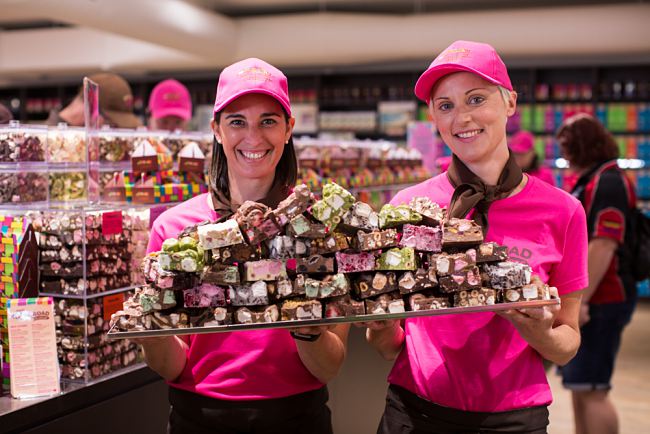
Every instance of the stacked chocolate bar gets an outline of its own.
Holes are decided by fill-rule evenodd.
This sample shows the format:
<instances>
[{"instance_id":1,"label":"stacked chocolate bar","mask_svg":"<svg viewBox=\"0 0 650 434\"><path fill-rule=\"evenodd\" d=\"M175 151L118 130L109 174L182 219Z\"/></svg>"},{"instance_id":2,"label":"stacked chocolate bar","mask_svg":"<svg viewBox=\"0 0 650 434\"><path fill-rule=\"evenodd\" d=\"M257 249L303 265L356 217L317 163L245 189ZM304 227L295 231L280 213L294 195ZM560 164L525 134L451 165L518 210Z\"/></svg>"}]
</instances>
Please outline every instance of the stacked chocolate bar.
<instances>
[{"instance_id":1,"label":"stacked chocolate bar","mask_svg":"<svg viewBox=\"0 0 650 434\"><path fill-rule=\"evenodd\" d=\"M31 213L34 228L37 233L40 256L40 291L44 293L78 295L95 293L131 286L130 265L131 249L129 243L131 236L131 227L124 223L117 233L105 234L106 230L102 226L102 213L84 213L77 211L53 211ZM129 221L125 213L121 212L125 223Z\"/></svg>"},{"instance_id":2,"label":"stacked chocolate bar","mask_svg":"<svg viewBox=\"0 0 650 434\"><path fill-rule=\"evenodd\" d=\"M59 299L55 304L55 318L57 338L57 346L62 378L69 380L89 380L135 363L138 359L138 346L128 340L118 341L108 341L105 334L108 329L109 323L104 320L103 303L102 298L88 299L86 306L81 300L73 300Z\"/></svg>"},{"instance_id":3,"label":"stacked chocolate bar","mask_svg":"<svg viewBox=\"0 0 650 434\"><path fill-rule=\"evenodd\" d=\"M149 255L142 264L147 286L141 287L112 319L120 330L137 330L231 324L243 324L342 317L485 305L496 303L551 298L551 289L539 281L531 280L531 270L527 265L509 261L506 247L484 241L480 227L470 220L453 218L446 221L442 208L426 198L415 198L407 205L385 205L378 214L366 204L355 201L351 194L335 183L324 185L322 200L316 200L306 185L297 186L291 195L273 210L260 203L245 202L230 220L215 222L208 222L187 228L177 238L165 240L161 251Z\"/></svg>"}]
</instances>

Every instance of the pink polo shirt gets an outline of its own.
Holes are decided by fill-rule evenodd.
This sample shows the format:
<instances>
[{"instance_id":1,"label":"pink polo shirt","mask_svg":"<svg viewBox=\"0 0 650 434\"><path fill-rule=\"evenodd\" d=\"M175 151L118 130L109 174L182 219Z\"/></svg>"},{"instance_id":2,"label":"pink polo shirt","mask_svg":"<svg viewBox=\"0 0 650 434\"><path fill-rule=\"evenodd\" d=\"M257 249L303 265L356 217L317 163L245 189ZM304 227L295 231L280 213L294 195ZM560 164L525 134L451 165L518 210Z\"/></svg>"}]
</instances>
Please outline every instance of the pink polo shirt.
<instances>
[{"instance_id":1,"label":"pink polo shirt","mask_svg":"<svg viewBox=\"0 0 650 434\"><path fill-rule=\"evenodd\" d=\"M540 355L523 339L509 321L493 313L474 313L468 314L409 319L405 323L405 345L398 357L388 379L390 383L403 387L436 404L461 410L485 412L498 412L549 404L552 398ZM570 195L533 177L528 177L527 185L517 195L494 202L488 211L489 228L485 239L507 246L511 260L525 262L546 282L558 288L560 296L587 287L587 239L585 214L580 203ZM392 200L393 205L407 203L415 196L426 196L443 206L447 206L454 189L444 173L400 192Z\"/></svg>"},{"instance_id":2,"label":"pink polo shirt","mask_svg":"<svg viewBox=\"0 0 650 434\"><path fill-rule=\"evenodd\" d=\"M265 330L263 331L245 331L190 335L186 366L178 379L169 383L171 386L218 399L238 401L277 398L293 395L321 388L323 384L310 373L300 360L295 342L287 330ZM216 220L218 216L208 203L209 194L202 194L164 212L154 222L148 247L148 252L160 250L163 241L168 238L175 237L187 226L207 220Z\"/></svg>"}]
</instances>

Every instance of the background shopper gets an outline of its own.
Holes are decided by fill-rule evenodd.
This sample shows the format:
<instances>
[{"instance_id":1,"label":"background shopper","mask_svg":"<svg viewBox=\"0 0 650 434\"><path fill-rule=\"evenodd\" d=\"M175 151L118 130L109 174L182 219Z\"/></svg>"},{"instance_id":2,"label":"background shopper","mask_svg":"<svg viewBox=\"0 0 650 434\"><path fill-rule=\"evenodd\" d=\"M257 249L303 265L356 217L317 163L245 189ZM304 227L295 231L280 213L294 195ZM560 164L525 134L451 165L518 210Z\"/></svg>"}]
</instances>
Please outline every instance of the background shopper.
<instances>
[{"instance_id":1,"label":"background shopper","mask_svg":"<svg viewBox=\"0 0 650 434\"><path fill-rule=\"evenodd\" d=\"M114 73L99 73L88 76L88 78L99 85L99 109L102 124L120 128L135 128L141 125L141 121L133 112L133 94L130 86L124 78ZM45 124L55 126L59 123L64 122L71 126L85 126L84 112L83 89L82 86L78 93L68 105L59 111L52 110Z\"/></svg>"},{"instance_id":2,"label":"background shopper","mask_svg":"<svg viewBox=\"0 0 650 434\"><path fill-rule=\"evenodd\" d=\"M152 91L149 100L148 108L150 115L148 126L152 130L166 130L170 131L181 130L187 130L188 124L192 117L192 101L188 90L183 84L176 80L172 79L167 79L157 84Z\"/></svg>"},{"instance_id":3,"label":"background shopper","mask_svg":"<svg viewBox=\"0 0 650 434\"><path fill-rule=\"evenodd\" d=\"M509 142L509 146L517 163L521 168L523 172L536 177L554 186L555 182L552 170L546 167L539 161L539 157L535 151L534 146L534 136L531 132L525 131L520 131L513 135Z\"/></svg>"},{"instance_id":4,"label":"background shopper","mask_svg":"<svg viewBox=\"0 0 650 434\"><path fill-rule=\"evenodd\" d=\"M582 341L576 357L561 369L564 387L572 391L576 434L618 433L618 416L609 396L611 380L623 330L630 321L637 300L635 279L632 274L629 247L634 236L631 227L632 213L636 205L636 195L630 181L617 164L619 149L614 138L597 119L585 114L578 114L565 120L556 135L563 154L579 177L572 191L572 195L579 199L587 212L589 285L583 296L580 313Z\"/></svg>"}]
</instances>

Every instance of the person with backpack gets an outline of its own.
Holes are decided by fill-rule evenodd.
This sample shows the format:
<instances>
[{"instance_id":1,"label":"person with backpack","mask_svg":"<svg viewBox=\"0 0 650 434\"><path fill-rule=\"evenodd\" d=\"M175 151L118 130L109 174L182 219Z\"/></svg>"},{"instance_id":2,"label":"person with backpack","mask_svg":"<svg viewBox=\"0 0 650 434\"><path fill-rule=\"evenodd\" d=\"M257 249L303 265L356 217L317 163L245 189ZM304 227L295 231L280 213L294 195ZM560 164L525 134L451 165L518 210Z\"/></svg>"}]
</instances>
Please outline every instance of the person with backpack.
<instances>
[{"instance_id":1,"label":"person with backpack","mask_svg":"<svg viewBox=\"0 0 650 434\"><path fill-rule=\"evenodd\" d=\"M611 379L624 328L630 321L637 301L634 258L636 198L634 189L626 175L618 166L619 149L614 138L596 118L586 114L577 114L565 120L557 132L557 139L564 157L579 177L571 193L580 201L585 208L589 236L588 253L589 284L583 295L580 316L582 341L576 357L561 368L564 387L572 392L576 433L618 433L618 419L616 411L608 395L611 388Z\"/></svg>"}]
</instances>

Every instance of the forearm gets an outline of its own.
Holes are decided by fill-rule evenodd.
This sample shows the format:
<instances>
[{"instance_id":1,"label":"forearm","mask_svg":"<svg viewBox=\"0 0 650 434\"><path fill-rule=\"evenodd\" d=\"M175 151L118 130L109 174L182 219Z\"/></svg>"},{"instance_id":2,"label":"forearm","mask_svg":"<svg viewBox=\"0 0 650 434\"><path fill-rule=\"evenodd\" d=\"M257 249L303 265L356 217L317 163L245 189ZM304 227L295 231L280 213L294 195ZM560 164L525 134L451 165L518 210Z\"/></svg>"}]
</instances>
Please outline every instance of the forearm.
<instances>
[{"instance_id":1,"label":"forearm","mask_svg":"<svg viewBox=\"0 0 650 434\"><path fill-rule=\"evenodd\" d=\"M560 366L564 365L574 357L577 352L580 345L580 335L579 331L566 324L562 324L547 330L540 330L530 329L520 330L521 335L529 344L533 348L545 359L550 361Z\"/></svg>"},{"instance_id":2,"label":"forearm","mask_svg":"<svg viewBox=\"0 0 650 434\"><path fill-rule=\"evenodd\" d=\"M337 334L332 331L324 331L318 339L313 342L309 342L298 340L295 341L301 361L310 372L313 375L320 381L326 384L337 375L344 361L346 350L345 343Z\"/></svg>"},{"instance_id":3,"label":"forearm","mask_svg":"<svg viewBox=\"0 0 650 434\"><path fill-rule=\"evenodd\" d=\"M161 338L143 339L139 342L142 344L147 365L167 381L173 381L181 375L187 361L187 344L175 336L167 336Z\"/></svg>"},{"instance_id":4,"label":"forearm","mask_svg":"<svg viewBox=\"0 0 650 434\"><path fill-rule=\"evenodd\" d=\"M616 242L610 239L600 238L595 238L589 242L588 249L588 270L589 282L588 286L584 292L582 300L583 303L588 303L591 298L600 284L605 274L609 268L613 257L615 255L617 246Z\"/></svg>"},{"instance_id":5,"label":"forearm","mask_svg":"<svg viewBox=\"0 0 650 434\"><path fill-rule=\"evenodd\" d=\"M366 332L366 339L385 360L392 361L398 356L403 346L405 336L404 331L398 321L396 321L394 326L381 329L376 329L368 328Z\"/></svg>"}]
</instances>

